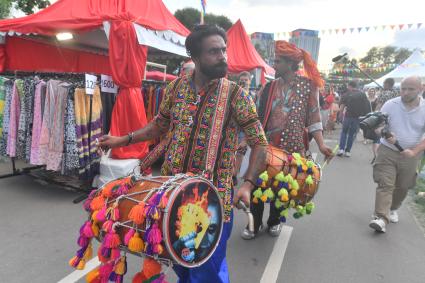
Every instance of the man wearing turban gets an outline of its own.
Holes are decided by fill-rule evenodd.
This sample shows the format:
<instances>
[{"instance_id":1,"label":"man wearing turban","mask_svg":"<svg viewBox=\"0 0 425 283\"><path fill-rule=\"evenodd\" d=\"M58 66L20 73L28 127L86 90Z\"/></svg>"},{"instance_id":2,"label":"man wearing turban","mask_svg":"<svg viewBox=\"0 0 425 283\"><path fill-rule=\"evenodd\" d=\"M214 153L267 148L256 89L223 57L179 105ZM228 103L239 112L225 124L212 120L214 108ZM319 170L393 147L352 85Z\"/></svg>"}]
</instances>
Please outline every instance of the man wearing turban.
<instances>
[{"instance_id":1,"label":"man wearing turban","mask_svg":"<svg viewBox=\"0 0 425 283\"><path fill-rule=\"evenodd\" d=\"M318 145L320 152L328 159L333 158L332 150L324 144L323 138L319 104L318 91L324 83L317 68L316 64L307 52L285 41L276 41L274 67L276 71L276 79L264 87L259 93L257 102L258 114L266 133L267 138L270 144L292 153L298 152L305 157L309 141L308 136L312 136ZM247 229L242 232L242 239L252 239L262 226L262 218L265 204L261 202L255 204L251 202L251 211L254 216L254 234ZM270 203L270 215L267 222L269 233L273 236L279 236L281 229L279 217L280 213L273 203ZM300 75L299 64L303 62L303 72L305 76Z\"/></svg>"}]
</instances>

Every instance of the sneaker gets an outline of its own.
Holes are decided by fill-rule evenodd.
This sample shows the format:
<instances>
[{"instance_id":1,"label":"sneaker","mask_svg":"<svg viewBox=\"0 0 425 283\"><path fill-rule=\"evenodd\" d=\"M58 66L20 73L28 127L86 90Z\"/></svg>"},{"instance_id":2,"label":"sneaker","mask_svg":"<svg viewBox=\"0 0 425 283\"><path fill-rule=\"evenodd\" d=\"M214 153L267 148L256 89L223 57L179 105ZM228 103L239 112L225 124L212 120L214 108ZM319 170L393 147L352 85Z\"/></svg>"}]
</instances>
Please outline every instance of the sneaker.
<instances>
[{"instance_id":1,"label":"sneaker","mask_svg":"<svg viewBox=\"0 0 425 283\"><path fill-rule=\"evenodd\" d=\"M351 157L351 153L349 152L345 152L344 156L345 154L345 157Z\"/></svg>"},{"instance_id":2,"label":"sneaker","mask_svg":"<svg viewBox=\"0 0 425 283\"><path fill-rule=\"evenodd\" d=\"M344 154L344 150L340 149L337 154L337 156L342 156Z\"/></svg>"},{"instance_id":3,"label":"sneaker","mask_svg":"<svg viewBox=\"0 0 425 283\"><path fill-rule=\"evenodd\" d=\"M282 228L280 224L279 224L269 227L268 231L269 233L272 237L276 237L279 236Z\"/></svg>"},{"instance_id":4,"label":"sneaker","mask_svg":"<svg viewBox=\"0 0 425 283\"><path fill-rule=\"evenodd\" d=\"M386 225L385 221L381 218L375 218L369 223L369 227L370 227L375 230L379 232L385 233L386 231Z\"/></svg>"},{"instance_id":5,"label":"sneaker","mask_svg":"<svg viewBox=\"0 0 425 283\"><path fill-rule=\"evenodd\" d=\"M389 216L389 218L390 222L395 223L397 223L399 220L398 214L396 210L391 210Z\"/></svg>"},{"instance_id":6,"label":"sneaker","mask_svg":"<svg viewBox=\"0 0 425 283\"><path fill-rule=\"evenodd\" d=\"M260 225L259 230L257 233L249 231L249 229L247 228L244 229L241 234L241 237L246 240L250 240L255 238L258 233L258 232L262 231L263 227L263 225Z\"/></svg>"}]
</instances>

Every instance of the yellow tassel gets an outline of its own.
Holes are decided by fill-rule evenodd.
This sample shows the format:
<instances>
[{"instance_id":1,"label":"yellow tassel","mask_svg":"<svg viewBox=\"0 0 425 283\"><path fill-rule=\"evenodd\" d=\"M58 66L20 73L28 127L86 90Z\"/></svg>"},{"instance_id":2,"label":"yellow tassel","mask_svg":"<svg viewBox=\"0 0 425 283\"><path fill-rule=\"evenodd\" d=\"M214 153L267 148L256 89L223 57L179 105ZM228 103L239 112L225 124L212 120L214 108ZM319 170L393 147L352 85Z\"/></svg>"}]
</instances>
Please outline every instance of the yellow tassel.
<instances>
[{"instance_id":1,"label":"yellow tassel","mask_svg":"<svg viewBox=\"0 0 425 283\"><path fill-rule=\"evenodd\" d=\"M273 182L273 186L276 187L278 186L279 182L280 181L276 180Z\"/></svg>"},{"instance_id":2,"label":"yellow tassel","mask_svg":"<svg viewBox=\"0 0 425 283\"><path fill-rule=\"evenodd\" d=\"M91 226L93 233L95 237L99 237L99 231L100 233L98 225L93 222L92 226Z\"/></svg>"},{"instance_id":3,"label":"yellow tassel","mask_svg":"<svg viewBox=\"0 0 425 283\"><path fill-rule=\"evenodd\" d=\"M94 280L98 279L99 275L99 270L100 269L96 268L94 269L88 273L86 277L86 281L87 283L91 283L95 281Z\"/></svg>"},{"instance_id":4,"label":"yellow tassel","mask_svg":"<svg viewBox=\"0 0 425 283\"><path fill-rule=\"evenodd\" d=\"M79 270L83 270L85 267L85 260L83 259L81 259L76 269Z\"/></svg>"},{"instance_id":5,"label":"yellow tassel","mask_svg":"<svg viewBox=\"0 0 425 283\"><path fill-rule=\"evenodd\" d=\"M97 210L93 212L91 216L91 218L93 222L93 223L97 223L98 222L96 216L97 218L97 214L100 212Z\"/></svg>"},{"instance_id":6,"label":"yellow tassel","mask_svg":"<svg viewBox=\"0 0 425 283\"><path fill-rule=\"evenodd\" d=\"M74 264L77 259L78 261L78 257L76 256L75 256L69 260L69 266L73 267L74 269Z\"/></svg>"},{"instance_id":7,"label":"yellow tassel","mask_svg":"<svg viewBox=\"0 0 425 283\"><path fill-rule=\"evenodd\" d=\"M114 272L118 275L124 275L126 271L125 268L125 263L126 259L125 256L122 256L117 264L114 269Z\"/></svg>"},{"instance_id":8,"label":"yellow tassel","mask_svg":"<svg viewBox=\"0 0 425 283\"><path fill-rule=\"evenodd\" d=\"M267 196L266 195L262 195L264 196L261 196L261 200L264 202L268 201L267 200Z\"/></svg>"},{"instance_id":9,"label":"yellow tassel","mask_svg":"<svg viewBox=\"0 0 425 283\"><path fill-rule=\"evenodd\" d=\"M83 259L87 261L88 260L92 258L93 254L92 244L90 243L86 250L84 254Z\"/></svg>"},{"instance_id":10,"label":"yellow tassel","mask_svg":"<svg viewBox=\"0 0 425 283\"><path fill-rule=\"evenodd\" d=\"M253 199L253 203L256 204L258 204L258 198L254 197Z\"/></svg>"},{"instance_id":11,"label":"yellow tassel","mask_svg":"<svg viewBox=\"0 0 425 283\"><path fill-rule=\"evenodd\" d=\"M293 189L294 190L291 190L290 194L292 197L296 197L298 194L297 190Z\"/></svg>"},{"instance_id":12,"label":"yellow tassel","mask_svg":"<svg viewBox=\"0 0 425 283\"><path fill-rule=\"evenodd\" d=\"M281 196L281 200L282 202L286 202L290 200L289 199L288 195L285 194Z\"/></svg>"},{"instance_id":13,"label":"yellow tassel","mask_svg":"<svg viewBox=\"0 0 425 283\"><path fill-rule=\"evenodd\" d=\"M143 241L140 237L139 233L137 231L130 240L128 246L129 250L133 252L142 252L144 249L144 245Z\"/></svg>"}]
</instances>

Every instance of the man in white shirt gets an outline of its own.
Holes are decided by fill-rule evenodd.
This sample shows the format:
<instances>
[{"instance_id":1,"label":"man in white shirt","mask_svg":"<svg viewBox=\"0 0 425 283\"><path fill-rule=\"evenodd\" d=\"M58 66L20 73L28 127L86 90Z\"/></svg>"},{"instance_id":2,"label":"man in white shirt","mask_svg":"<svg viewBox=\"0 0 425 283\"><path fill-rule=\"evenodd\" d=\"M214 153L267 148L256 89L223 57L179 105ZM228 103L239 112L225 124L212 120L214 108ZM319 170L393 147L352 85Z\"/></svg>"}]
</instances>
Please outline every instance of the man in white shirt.
<instances>
[{"instance_id":1,"label":"man in white shirt","mask_svg":"<svg viewBox=\"0 0 425 283\"><path fill-rule=\"evenodd\" d=\"M381 138L381 146L379 147L373 170L373 176L374 180L378 185L376 190L375 209L374 219L370 222L369 226L377 231L382 232L386 232L386 226L389 222L398 223L398 217L397 210L401 205L407 194L409 188L413 187L416 182L416 172L420 159L425 148L425 142L424 138L425 130L425 102L421 96L422 92L421 78L417 77L409 77L402 80L400 97L393 98L384 104L380 112L388 114L388 124L391 137ZM401 152L395 145L397 141L403 150Z\"/></svg>"}]
</instances>

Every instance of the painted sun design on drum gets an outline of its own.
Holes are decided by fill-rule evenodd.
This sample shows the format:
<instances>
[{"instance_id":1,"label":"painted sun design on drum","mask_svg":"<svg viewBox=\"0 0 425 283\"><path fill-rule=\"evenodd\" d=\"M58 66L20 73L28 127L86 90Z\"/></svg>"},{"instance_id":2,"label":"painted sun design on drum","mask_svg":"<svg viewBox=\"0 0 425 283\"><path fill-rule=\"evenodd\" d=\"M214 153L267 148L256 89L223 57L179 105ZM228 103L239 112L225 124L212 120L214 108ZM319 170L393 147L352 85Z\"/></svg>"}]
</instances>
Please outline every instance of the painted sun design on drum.
<instances>
[{"instance_id":1,"label":"painted sun design on drum","mask_svg":"<svg viewBox=\"0 0 425 283\"><path fill-rule=\"evenodd\" d=\"M182 198L182 202L177 212L176 232L176 236L180 239L187 238L194 238L194 247L196 250L199 246L210 224L210 218L208 210L208 190L203 193L199 196L199 190L198 185L192 190L193 194L184 194Z\"/></svg>"}]
</instances>

